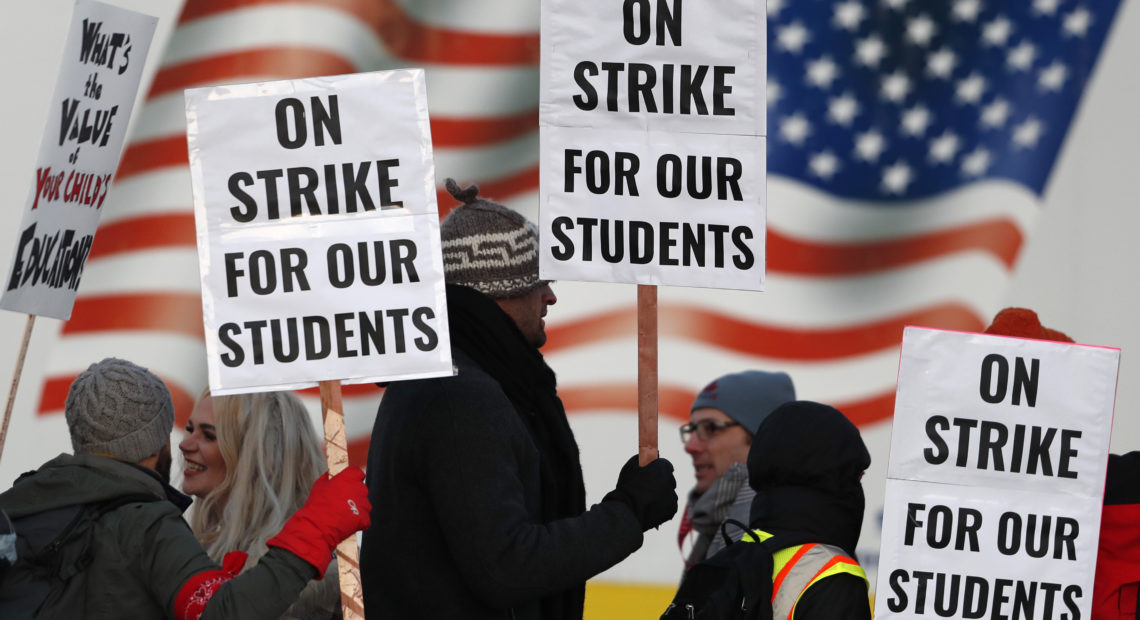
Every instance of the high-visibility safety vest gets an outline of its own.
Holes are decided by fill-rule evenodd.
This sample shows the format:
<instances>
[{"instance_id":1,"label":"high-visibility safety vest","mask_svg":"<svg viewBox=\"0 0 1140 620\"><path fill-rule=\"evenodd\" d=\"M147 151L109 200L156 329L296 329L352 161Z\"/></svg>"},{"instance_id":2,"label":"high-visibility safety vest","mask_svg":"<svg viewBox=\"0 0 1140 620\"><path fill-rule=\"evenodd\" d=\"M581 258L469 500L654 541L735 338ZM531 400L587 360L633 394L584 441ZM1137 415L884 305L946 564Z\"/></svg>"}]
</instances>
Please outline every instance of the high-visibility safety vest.
<instances>
[{"instance_id":1,"label":"high-visibility safety vest","mask_svg":"<svg viewBox=\"0 0 1140 620\"><path fill-rule=\"evenodd\" d=\"M820 543L809 543L783 548L773 554L773 570L772 619L777 620L793 620L796 605L806 590L824 578L843 573L854 575L869 583L864 571L858 563L839 547ZM759 530L753 530L762 542L773 535ZM741 542L757 542L751 533L747 533L742 537Z\"/></svg>"}]
</instances>

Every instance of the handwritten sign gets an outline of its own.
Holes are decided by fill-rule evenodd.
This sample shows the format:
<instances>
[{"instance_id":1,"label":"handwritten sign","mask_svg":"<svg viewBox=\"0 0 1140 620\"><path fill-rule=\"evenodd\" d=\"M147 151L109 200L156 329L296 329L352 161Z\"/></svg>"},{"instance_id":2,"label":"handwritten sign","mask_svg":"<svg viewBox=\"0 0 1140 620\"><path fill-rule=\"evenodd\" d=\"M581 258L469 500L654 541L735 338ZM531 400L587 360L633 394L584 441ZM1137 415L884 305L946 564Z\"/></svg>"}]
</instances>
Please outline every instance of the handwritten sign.
<instances>
[{"instance_id":1,"label":"handwritten sign","mask_svg":"<svg viewBox=\"0 0 1140 620\"><path fill-rule=\"evenodd\" d=\"M66 320L71 316L76 293L120 156L150 43L157 22L157 18L93 1L81 1L76 4L35 172L23 214L11 268L0 299L0 308Z\"/></svg>"}]
</instances>

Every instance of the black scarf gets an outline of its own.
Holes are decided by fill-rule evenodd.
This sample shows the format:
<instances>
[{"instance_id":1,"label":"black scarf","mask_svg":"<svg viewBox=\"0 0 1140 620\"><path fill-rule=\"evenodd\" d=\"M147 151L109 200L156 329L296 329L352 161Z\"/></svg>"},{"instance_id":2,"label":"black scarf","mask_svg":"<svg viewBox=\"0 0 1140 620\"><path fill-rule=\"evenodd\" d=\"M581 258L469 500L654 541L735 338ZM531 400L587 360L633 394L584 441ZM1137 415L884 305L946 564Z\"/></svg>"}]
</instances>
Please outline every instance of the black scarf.
<instances>
[{"instance_id":1,"label":"black scarf","mask_svg":"<svg viewBox=\"0 0 1140 620\"><path fill-rule=\"evenodd\" d=\"M538 350L527 341L512 319L489 297L471 288L448 284L446 288L451 340L452 346L462 351L497 381L525 422L539 451L541 490L541 519L543 523L580 515L585 509L585 492L578 447L568 423L563 405L556 392L556 378ZM585 587L542 599L543 618L580 617Z\"/></svg>"}]
</instances>

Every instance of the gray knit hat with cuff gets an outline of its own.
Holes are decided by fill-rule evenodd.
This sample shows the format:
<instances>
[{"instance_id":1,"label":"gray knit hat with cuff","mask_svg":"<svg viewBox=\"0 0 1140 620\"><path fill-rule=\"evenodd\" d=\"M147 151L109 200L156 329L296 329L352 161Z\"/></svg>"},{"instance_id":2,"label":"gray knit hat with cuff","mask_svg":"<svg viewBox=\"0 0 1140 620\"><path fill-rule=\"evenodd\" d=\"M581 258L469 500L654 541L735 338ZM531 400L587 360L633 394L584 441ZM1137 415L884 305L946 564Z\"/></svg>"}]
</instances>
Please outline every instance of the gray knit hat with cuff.
<instances>
[{"instance_id":1,"label":"gray knit hat with cuff","mask_svg":"<svg viewBox=\"0 0 1140 620\"><path fill-rule=\"evenodd\" d=\"M462 204L452 210L440 225L441 241L446 283L471 287L495 299L522 296L550 281L539 279L539 239L536 227L522 215L500 204L478 197L478 186L473 184L462 189L454 179L448 178L445 182L446 190Z\"/></svg>"},{"instance_id":2,"label":"gray knit hat with cuff","mask_svg":"<svg viewBox=\"0 0 1140 620\"><path fill-rule=\"evenodd\" d=\"M174 420L174 412L170 393L163 381L146 369L128 361L116 358L106 358L79 374L70 386L65 406L65 414L75 454L95 454L109 456L136 463L155 454L170 441Z\"/></svg>"},{"instance_id":3,"label":"gray knit hat with cuff","mask_svg":"<svg viewBox=\"0 0 1140 620\"><path fill-rule=\"evenodd\" d=\"M771 412L784 403L796 400L794 386L790 376L783 372L770 372L755 370L748 370L723 376L711 382L698 394L691 407L690 412L703 408L714 408L722 411L734 420L742 425L749 434L754 435L762 422Z\"/></svg>"}]
</instances>

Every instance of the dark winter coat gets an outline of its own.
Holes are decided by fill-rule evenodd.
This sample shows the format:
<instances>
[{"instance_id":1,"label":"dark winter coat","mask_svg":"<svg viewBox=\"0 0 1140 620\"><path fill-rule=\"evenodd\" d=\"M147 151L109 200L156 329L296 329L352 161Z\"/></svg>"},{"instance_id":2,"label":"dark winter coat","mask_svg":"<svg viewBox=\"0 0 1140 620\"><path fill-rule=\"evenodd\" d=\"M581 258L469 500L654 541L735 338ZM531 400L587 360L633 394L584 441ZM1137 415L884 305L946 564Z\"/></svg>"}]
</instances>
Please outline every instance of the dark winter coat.
<instances>
[{"instance_id":1,"label":"dark winter coat","mask_svg":"<svg viewBox=\"0 0 1140 620\"><path fill-rule=\"evenodd\" d=\"M93 560L87 570L87 592L86 611L88 619L175 618L174 601L184 583L198 573L219 569L198 543L181 514L190 500L161 481L154 472L143 467L100 456L63 454L42 466L35 474L20 479L12 488L0 495L0 506L12 519L73 504L100 502L127 495L150 494L162 501L126 504L104 515L96 524L93 539ZM317 571L310 564L281 549L271 549L256 566L220 587L210 600L201 618L268 619L279 617Z\"/></svg>"},{"instance_id":2,"label":"dark winter coat","mask_svg":"<svg viewBox=\"0 0 1140 620\"><path fill-rule=\"evenodd\" d=\"M368 463L372 526L364 535L361 560L366 615L404 620L471 619L556 620L581 619L585 581L622 560L642 545L642 530L632 511L620 502L604 502L585 510L577 448L555 391L553 374L510 319L491 299L466 287L447 287L455 376L393 383L383 396L371 440Z\"/></svg>"}]
</instances>

